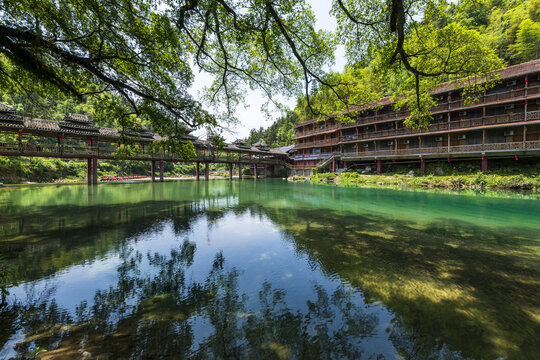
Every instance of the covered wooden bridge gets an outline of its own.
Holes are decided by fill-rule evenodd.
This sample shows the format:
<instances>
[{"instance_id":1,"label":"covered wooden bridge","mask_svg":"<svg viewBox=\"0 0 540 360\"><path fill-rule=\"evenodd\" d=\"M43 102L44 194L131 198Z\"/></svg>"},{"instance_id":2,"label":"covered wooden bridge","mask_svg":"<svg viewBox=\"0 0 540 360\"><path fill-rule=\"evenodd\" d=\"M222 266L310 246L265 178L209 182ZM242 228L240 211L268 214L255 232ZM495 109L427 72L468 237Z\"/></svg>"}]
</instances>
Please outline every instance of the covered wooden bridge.
<instances>
[{"instance_id":1,"label":"covered wooden bridge","mask_svg":"<svg viewBox=\"0 0 540 360\"><path fill-rule=\"evenodd\" d=\"M154 182L158 169L160 181L163 181L163 165L165 161L178 162L196 162L196 178L200 178L200 163L204 164L204 175L208 180L210 163L229 163L229 178L233 177L233 167L236 163L240 179L242 175L242 168L248 166L252 168L256 177L258 169L263 170L265 177L270 168L284 165L288 158L286 153L259 143L253 146L239 140L220 149L215 148L209 141L200 140L186 131L182 141L192 141L196 151L196 156L189 159L183 159L172 150L170 146L165 145L167 138L143 129L133 129L125 130L96 126L88 116L77 114L69 114L61 121L44 120L20 116L12 107L0 103L0 156L51 157L66 159L87 159L87 183L98 183L97 168L98 160L103 159L143 160L151 162L151 177Z\"/></svg>"}]
</instances>

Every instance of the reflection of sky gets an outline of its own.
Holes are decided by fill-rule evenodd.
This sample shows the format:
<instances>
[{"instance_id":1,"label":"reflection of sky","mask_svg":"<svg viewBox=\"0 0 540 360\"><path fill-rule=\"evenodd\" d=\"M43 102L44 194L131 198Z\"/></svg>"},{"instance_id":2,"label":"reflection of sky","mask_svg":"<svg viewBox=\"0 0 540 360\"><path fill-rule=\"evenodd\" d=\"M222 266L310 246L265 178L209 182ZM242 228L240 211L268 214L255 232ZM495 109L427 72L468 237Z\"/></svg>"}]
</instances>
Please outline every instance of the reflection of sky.
<instances>
[{"instance_id":1,"label":"reflection of sky","mask_svg":"<svg viewBox=\"0 0 540 360\"><path fill-rule=\"evenodd\" d=\"M284 240L285 234L267 218L252 214L248 211L242 214L229 213L210 224L206 216L197 217L188 232L175 233L172 221L167 220L155 225L146 232L131 239L121 249L111 251L102 258L79 265L69 267L51 277L24 284L12 289L12 294L24 302L34 299L46 289L54 289L54 298L59 308L66 310L73 315L77 305L86 300L91 308L95 292L116 286L118 278L118 267L122 263L120 252L135 254L137 252L142 253L142 263L137 268L142 274L155 275L155 269L149 265L146 254L158 254L169 257L171 249L180 247L186 239L197 244L193 264L185 273L187 283L199 282L204 283L212 266L216 253L223 251L226 271L235 268L239 271L238 285L239 295L246 294L248 299L244 304L246 311L255 313L259 311L259 292L264 282L269 282L274 289L282 289L286 291L285 302L290 310L308 313L307 301L316 299L314 285L322 286L330 295L341 285L339 278L336 274L325 275L319 268L310 266L307 257L295 252L292 244ZM355 292L354 302L366 310L366 314L375 313L379 320L373 336L369 339L358 339L364 349L379 353L384 353L383 349L388 349L385 355L391 358L396 356L385 329L389 326L392 316L382 305L367 305L363 303L361 293L356 290L350 290ZM194 331L194 344L198 344L212 334L213 329L207 318L197 315L188 320ZM344 320L337 316L329 326L331 330L337 331ZM135 305L137 301L133 298L125 300L128 304Z\"/></svg>"}]
</instances>

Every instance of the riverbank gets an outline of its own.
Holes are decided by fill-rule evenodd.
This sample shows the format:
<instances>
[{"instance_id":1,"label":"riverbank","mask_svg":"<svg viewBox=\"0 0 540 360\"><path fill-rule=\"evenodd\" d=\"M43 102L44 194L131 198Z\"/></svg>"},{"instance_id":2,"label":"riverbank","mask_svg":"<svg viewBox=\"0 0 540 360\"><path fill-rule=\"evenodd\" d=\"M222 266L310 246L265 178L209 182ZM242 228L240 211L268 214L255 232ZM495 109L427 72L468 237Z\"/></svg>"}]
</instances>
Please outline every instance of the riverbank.
<instances>
[{"instance_id":1,"label":"riverbank","mask_svg":"<svg viewBox=\"0 0 540 360\"><path fill-rule=\"evenodd\" d=\"M524 190L540 192L540 175L534 175L529 176L521 175L506 175L486 174L479 172L474 174L443 176L432 175L422 176L414 176L394 174L395 175L367 175L354 172L346 173L326 173L316 174L309 176L294 176L289 178L289 181L307 181L313 183L331 184L341 186L345 186L360 187L364 186L403 187L435 189L435 188L452 189L471 189L480 190L484 189L501 190Z\"/></svg>"},{"instance_id":2,"label":"riverbank","mask_svg":"<svg viewBox=\"0 0 540 360\"><path fill-rule=\"evenodd\" d=\"M78 179L61 179L53 181L34 182L30 181L22 181L6 183L0 183L0 187L12 187L36 185L62 185L60 184L70 185L87 184L86 179L82 178ZM99 181L100 184L116 184L142 182L151 182L152 180L150 176L131 179L127 179L127 175L125 180L107 181ZM183 176L164 176L164 182L173 181L192 180L196 180L196 176L188 175ZM209 180L218 180L229 179L228 174L224 175L220 173L209 175ZM243 175L243 179L249 179L253 180L254 176L252 175ZM200 176L201 181L205 180L204 175ZM233 179L238 179L238 175L233 175ZM159 182L159 177L156 177L155 182ZM259 176L258 178L263 179Z\"/></svg>"}]
</instances>

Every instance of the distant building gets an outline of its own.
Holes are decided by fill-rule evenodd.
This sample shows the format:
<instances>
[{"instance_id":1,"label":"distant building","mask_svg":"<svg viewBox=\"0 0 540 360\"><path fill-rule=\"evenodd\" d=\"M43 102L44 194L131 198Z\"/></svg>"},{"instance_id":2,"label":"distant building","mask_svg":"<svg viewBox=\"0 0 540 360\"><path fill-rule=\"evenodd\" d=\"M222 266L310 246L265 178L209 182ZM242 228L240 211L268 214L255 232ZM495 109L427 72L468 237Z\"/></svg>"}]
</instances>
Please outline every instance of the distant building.
<instances>
[{"instance_id":1,"label":"distant building","mask_svg":"<svg viewBox=\"0 0 540 360\"><path fill-rule=\"evenodd\" d=\"M414 130L403 125L403 121L409 116L407 111L395 112L391 97L382 98L378 105L378 110L367 109L351 123L339 124L332 118L318 123L315 119L298 124L295 128L294 164L296 170L309 172L314 167L334 169L346 167L355 162L377 162L379 171L382 162L418 160L423 172L425 160L444 159L481 159L482 170L487 170L487 158L508 158L520 156L540 156L540 59L499 70L501 80L495 87L485 92L476 103L466 106L461 96L461 90L444 83L434 92L439 104L432 110L433 120L428 130Z\"/></svg>"}]
</instances>

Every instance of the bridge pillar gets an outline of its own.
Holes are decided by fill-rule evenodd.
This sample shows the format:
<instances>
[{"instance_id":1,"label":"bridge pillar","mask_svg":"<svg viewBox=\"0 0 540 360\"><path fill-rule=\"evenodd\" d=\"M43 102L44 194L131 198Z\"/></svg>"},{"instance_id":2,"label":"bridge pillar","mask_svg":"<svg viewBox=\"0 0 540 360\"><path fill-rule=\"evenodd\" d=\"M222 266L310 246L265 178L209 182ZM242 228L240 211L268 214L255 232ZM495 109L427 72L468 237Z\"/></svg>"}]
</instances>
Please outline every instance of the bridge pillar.
<instances>
[{"instance_id":1,"label":"bridge pillar","mask_svg":"<svg viewBox=\"0 0 540 360\"><path fill-rule=\"evenodd\" d=\"M332 162L332 172L335 172L335 157L333 157Z\"/></svg>"},{"instance_id":2,"label":"bridge pillar","mask_svg":"<svg viewBox=\"0 0 540 360\"><path fill-rule=\"evenodd\" d=\"M98 166L98 161L97 157L93 157L92 160L92 174L93 172L92 178L92 182L93 184L97 184L98 182L98 174L97 170Z\"/></svg>"},{"instance_id":3,"label":"bridge pillar","mask_svg":"<svg viewBox=\"0 0 540 360\"><path fill-rule=\"evenodd\" d=\"M482 172L486 172L488 169L488 165L487 158L486 156L482 156L481 168Z\"/></svg>"},{"instance_id":4,"label":"bridge pillar","mask_svg":"<svg viewBox=\"0 0 540 360\"><path fill-rule=\"evenodd\" d=\"M233 176L233 164L231 163L229 163L229 180L232 180Z\"/></svg>"},{"instance_id":5,"label":"bridge pillar","mask_svg":"<svg viewBox=\"0 0 540 360\"><path fill-rule=\"evenodd\" d=\"M93 159L89 158L87 160L87 183L90 184L92 183L92 160Z\"/></svg>"},{"instance_id":6,"label":"bridge pillar","mask_svg":"<svg viewBox=\"0 0 540 360\"><path fill-rule=\"evenodd\" d=\"M381 162L382 164L381 160L377 160L377 174L379 174L380 176L381 172Z\"/></svg>"},{"instance_id":7,"label":"bridge pillar","mask_svg":"<svg viewBox=\"0 0 540 360\"><path fill-rule=\"evenodd\" d=\"M200 163L198 162L196 162L195 175L196 173L196 180L200 180L199 167Z\"/></svg>"},{"instance_id":8,"label":"bridge pillar","mask_svg":"<svg viewBox=\"0 0 540 360\"><path fill-rule=\"evenodd\" d=\"M151 160L151 181L154 182L155 182L155 160Z\"/></svg>"},{"instance_id":9,"label":"bridge pillar","mask_svg":"<svg viewBox=\"0 0 540 360\"><path fill-rule=\"evenodd\" d=\"M257 164L254 164L254 178L256 181L257 177Z\"/></svg>"},{"instance_id":10,"label":"bridge pillar","mask_svg":"<svg viewBox=\"0 0 540 360\"><path fill-rule=\"evenodd\" d=\"M207 162L205 162L205 180L209 180L209 163Z\"/></svg>"},{"instance_id":11,"label":"bridge pillar","mask_svg":"<svg viewBox=\"0 0 540 360\"><path fill-rule=\"evenodd\" d=\"M422 175L425 175L425 161L422 157L420 160L421 162L420 166L421 165L420 171Z\"/></svg>"},{"instance_id":12,"label":"bridge pillar","mask_svg":"<svg viewBox=\"0 0 540 360\"><path fill-rule=\"evenodd\" d=\"M238 163L239 177L240 181L242 178L242 164L240 163Z\"/></svg>"},{"instance_id":13,"label":"bridge pillar","mask_svg":"<svg viewBox=\"0 0 540 360\"><path fill-rule=\"evenodd\" d=\"M163 182L164 180L164 162L165 161L161 160L159 162L159 168L160 166L159 172L160 170L159 179L160 177L160 182Z\"/></svg>"}]
</instances>

